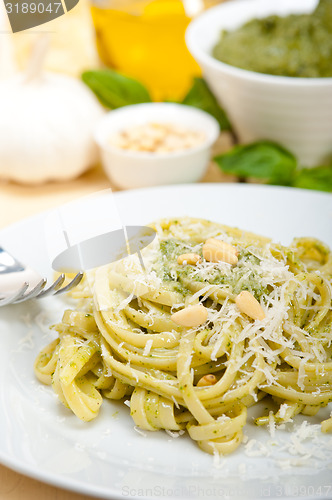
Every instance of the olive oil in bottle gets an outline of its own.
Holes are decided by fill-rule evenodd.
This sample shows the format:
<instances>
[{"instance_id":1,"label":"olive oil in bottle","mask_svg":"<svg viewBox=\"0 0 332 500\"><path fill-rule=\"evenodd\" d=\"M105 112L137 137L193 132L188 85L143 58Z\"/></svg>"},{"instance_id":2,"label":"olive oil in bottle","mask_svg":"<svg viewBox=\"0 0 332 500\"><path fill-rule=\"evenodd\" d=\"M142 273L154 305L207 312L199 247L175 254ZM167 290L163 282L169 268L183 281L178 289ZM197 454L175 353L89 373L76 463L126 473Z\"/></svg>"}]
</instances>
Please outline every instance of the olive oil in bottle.
<instances>
[{"instance_id":1,"label":"olive oil in bottle","mask_svg":"<svg viewBox=\"0 0 332 500\"><path fill-rule=\"evenodd\" d=\"M193 76L200 76L200 69L190 54L185 43L185 31L192 17L185 7L194 0L105 0L105 4L96 0L91 8L96 32L97 45L100 56L104 64L139 80L146 85L154 100L174 100L181 99L190 87ZM198 0L199 5L204 5L203 0ZM210 4L214 1L208 0Z\"/></svg>"}]
</instances>

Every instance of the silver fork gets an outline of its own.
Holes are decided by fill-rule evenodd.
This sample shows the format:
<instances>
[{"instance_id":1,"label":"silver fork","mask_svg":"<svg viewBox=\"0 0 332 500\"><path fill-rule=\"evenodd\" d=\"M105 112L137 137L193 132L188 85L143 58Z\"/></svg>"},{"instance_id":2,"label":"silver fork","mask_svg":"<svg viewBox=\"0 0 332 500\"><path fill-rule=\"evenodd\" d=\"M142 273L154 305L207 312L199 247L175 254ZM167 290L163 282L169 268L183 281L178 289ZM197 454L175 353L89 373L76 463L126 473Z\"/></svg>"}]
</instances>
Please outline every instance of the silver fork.
<instances>
[{"instance_id":1,"label":"silver fork","mask_svg":"<svg viewBox=\"0 0 332 500\"><path fill-rule=\"evenodd\" d=\"M61 288L62 285L65 280L65 275L61 274L50 286L46 288L47 279L41 277L32 269L22 264L5 250L0 246L0 306L18 303L34 298L41 298L51 295L55 295L67 292L76 286L82 280L83 272L79 272L67 285ZM3 286L7 291L2 290Z\"/></svg>"}]
</instances>

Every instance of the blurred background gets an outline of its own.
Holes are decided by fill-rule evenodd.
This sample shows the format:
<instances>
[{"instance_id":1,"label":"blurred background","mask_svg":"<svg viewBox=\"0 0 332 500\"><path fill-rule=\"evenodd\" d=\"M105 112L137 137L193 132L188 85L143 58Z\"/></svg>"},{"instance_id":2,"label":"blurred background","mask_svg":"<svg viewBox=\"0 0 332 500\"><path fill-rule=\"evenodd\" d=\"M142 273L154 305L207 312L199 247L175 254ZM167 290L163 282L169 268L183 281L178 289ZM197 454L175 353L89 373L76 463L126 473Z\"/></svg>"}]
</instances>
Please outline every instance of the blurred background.
<instances>
[{"instance_id":1,"label":"blurred background","mask_svg":"<svg viewBox=\"0 0 332 500\"><path fill-rule=\"evenodd\" d=\"M81 124L89 122L90 118L84 100L80 110L77 104L76 111L69 105L72 93L68 92L67 98L56 87L47 89L37 88L33 95L23 98L24 90L22 86L17 92L22 95L21 107L11 105L17 100L15 96L9 96L7 85L11 86L16 76L25 78L31 67L38 66L34 70L73 78L81 88L90 94L97 106L98 100L81 80L83 71L110 68L136 79L146 86L153 100L168 101L181 101L193 84L193 77L200 77L202 72L185 45L185 31L190 21L210 7L222 2L215 0L81 0L70 12L46 24L12 35L4 4L0 1L0 84L9 115L18 114L19 121L3 116L0 126L0 227L81 196L106 188L119 189L106 174L96 154L93 161L81 160L80 170L69 175L71 165L61 159L68 144L74 145ZM47 110L48 99L57 93L61 94L67 104L60 121L54 116L55 110ZM235 176L225 175L211 162L202 181L234 180ZM224 132L217 143L216 152L229 149L232 143L231 134ZM42 36L48 38L48 46L42 55L36 50ZM20 149L24 140L26 150L19 158L16 152ZM9 127L16 138L16 142L8 141ZM42 141L49 140L49 147L41 148ZM94 125L91 120L90 142L93 143L92 134ZM71 129L73 134L65 136L65 129ZM77 121L77 128L70 123L70 118ZM49 166L52 158L54 162L52 173ZM33 159L40 155L39 164ZM54 157L58 154L60 159L56 162ZM22 137L17 138L19 129ZM36 151L32 152L33 143ZM31 93L34 86L30 84Z\"/></svg>"},{"instance_id":2,"label":"blurred background","mask_svg":"<svg viewBox=\"0 0 332 500\"><path fill-rule=\"evenodd\" d=\"M18 70L23 70L27 66L34 42L40 32L50 31L51 45L45 60L44 69L60 72L79 77L83 70L105 66L118 70L129 76L136 78L146 85L155 100L176 100L184 96L191 85L193 76L200 76L200 69L186 47L184 37L185 31L190 21L206 9L220 3L220 0L96 0L92 1L80 0L79 4L64 16L44 25L23 32L0 37L0 77L6 77ZM1 18L2 32L9 29L6 13L2 5Z\"/></svg>"},{"instance_id":3,"label":"blurred background","mask_svg":"<svg viewBox=\"0 0 332 500\"><path fill-rule=\"evenodd\" d=\"M297 51L300 36L305 46L309 45L309 59L317 60L320 53L327 53L327 65L330 70L332 19L332 0L320 0L321 17L313 17L318 0L265 0L81 0L72 10L48 23L12 35L4 4L0 3L0 209L6 216L3 225L81 195L109 187L114 189L186 182L261 182L332 192L332 142L331 114L332 78L324 74L314 78L301 78L264 71L241 70L214 58L212 48L224 30L236 30L240 24L251 20L259 26L252 36L261 50L266 43L268 54L276 53L281 42L288 41L293 50L286 44L281 51L285 60L297 66L302 64L302 44ZM209 149L209 160L202 175L196 178L169 176L162 181L156 177L151 185L151 173L171 171L162 165L158 156L158 168L150 167L150 173L143 173L148 159L137 154L136 159L144 159L139 169L140 184L132 185L117 184L103 157L109 149L110 134L101 145L96 139L98 124L110 113L116 121L116 109L143 103L156 104L149 101L179 104L173 120L175 127L181 122L180 115L189 106L199 109L215 118L221 132L215 144L205 144ZM293 27L293 14L297 14L305 29L293 29L288 38L283 36L269 45L271 23L265 20L266 16L290 19ZM133 164L133 154L129 155L120 147L117 152L118 163L111 157L113 167L123 171L124 160ZM238 52L258 60L258 54L240 39ZM123 128L126 132L134 121L134 113ZM200 128L198 117L187 126ZM322 27L327 47L321 44ZM312 36L311 28L317 28L317 37ZM136 118L141 118L140 108L136 108ZM179 170L169 155L175 171Z\"/></svg>"}]
</instances>

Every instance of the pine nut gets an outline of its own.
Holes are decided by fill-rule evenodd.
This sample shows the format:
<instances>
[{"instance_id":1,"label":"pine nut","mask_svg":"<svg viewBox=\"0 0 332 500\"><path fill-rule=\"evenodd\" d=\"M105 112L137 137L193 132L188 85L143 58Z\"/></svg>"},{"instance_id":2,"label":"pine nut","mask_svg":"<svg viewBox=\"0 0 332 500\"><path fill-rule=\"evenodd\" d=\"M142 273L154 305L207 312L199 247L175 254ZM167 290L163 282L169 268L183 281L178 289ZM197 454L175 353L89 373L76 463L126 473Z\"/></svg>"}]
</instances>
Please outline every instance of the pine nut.
<instances>
[{"instance_id":1,"label":"pine nut","mask_svg":"<svg viewBox=\"0 0 332 500\"><path fill-rule=\"evenodd\" d=\"M208 310L202 305L198 304L196 305L187 307L175 313L171 316L172 321L177 324L181 326L188 327L197 327L205 323L208 317Z\"/></svg>"},{"instance_id":2,"label":"pine nut","mask_svg":"<svg viewBox=\"0 0 332 500\"><path fill-rule=\"evenodd\" d=\"M208 374L200 378L196 385L197 387L201 387L208 386L216 384L217 380L216 376L212 374Z\"/></svg>"},{"instance_id":3,"label":"pine nut","mask_svg":"<svg viewBox=\"0 0 332 500\"><path fill-rule=\"evenodd\" d=\"M199 144L203 143L206 139L205 133L195 130L184 128L172 123L149 123L147 122L118 132L109 138L109 143L113 146L122 149L138 151L147 151L153 153L158 153L183 150L194 147Z\"/></svg>"},{"instance_id":4,"label":"pine nut","mask_svg":"<svg viewBox=\"0 0 332 500\"><path fill-rule=\"evenodd\" d=\"M236 297L235 302L241 312L245 314L251 318L255 320L262 320L265 318L265 314L261 306L255 297L248 291L243 291Z\"/></svg>"},{"instance_id":5,"label":"pine nut","mask_svg":"<svg viewBox=\"0 0 332 500\"><path fill-rule=\"evenodd\" d=\"M209 238L205 243L202 248L203 256L206 261L213 262L218 262L220 261L228 263L232 265L236 265L238 261L238 253L237 249L233 246L225 242L213 238Z\"/></svg>"},{"instance_id":6,"label":"pine nut","mask_svg":"<svg viewBox=\"0 0 332 500\"><path fill-rule=\"evenodd\" d=\"M196 264L201 262L202 260L200 256L200 255L193 253L189 253L187 254L183 254L179 256L178 256L177 260L178 264L182 265L183 264L196 265Z\"/></svg>"},{"instance_id":7,"label":"pine nut","mask_svg":"<svg viewBox=\"0 0 332 500\"><path fill-rule=\"evenodd\" d=\"M205 243L226 249L230 252L235 254L237 257L239 252L238 252L237 248L230 244L221 240L219 240L215 238L208 238Z\"/></svg>"}]
</instances>

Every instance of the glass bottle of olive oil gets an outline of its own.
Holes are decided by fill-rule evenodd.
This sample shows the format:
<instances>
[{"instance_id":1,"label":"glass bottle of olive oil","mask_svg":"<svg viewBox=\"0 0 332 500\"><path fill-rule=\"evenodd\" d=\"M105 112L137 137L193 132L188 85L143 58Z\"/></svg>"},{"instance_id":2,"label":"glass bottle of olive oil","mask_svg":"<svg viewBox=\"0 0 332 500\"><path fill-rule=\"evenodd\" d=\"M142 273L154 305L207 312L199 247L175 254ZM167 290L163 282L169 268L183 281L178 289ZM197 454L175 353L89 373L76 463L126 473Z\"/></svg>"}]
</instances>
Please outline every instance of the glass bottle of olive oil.
<instances>
[{"instance_id":1,"label":"glass bottle of olive oil","mask_svg":"<svg viewBox=\"0 0 332 500\"><path fill-rule=\"evenodd\" d=\"M218 3L216 0L94 0L91 8L96 34L97 45L100 57L107 66L111 67L139 80L147 86L154 100L179 99L184 96L190 85L194 76L200 75L200 69L186 48L184 36L186 29L196 10Z\"/></svg>"}]
</instances>

